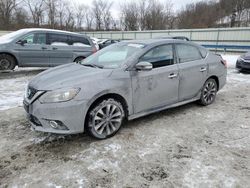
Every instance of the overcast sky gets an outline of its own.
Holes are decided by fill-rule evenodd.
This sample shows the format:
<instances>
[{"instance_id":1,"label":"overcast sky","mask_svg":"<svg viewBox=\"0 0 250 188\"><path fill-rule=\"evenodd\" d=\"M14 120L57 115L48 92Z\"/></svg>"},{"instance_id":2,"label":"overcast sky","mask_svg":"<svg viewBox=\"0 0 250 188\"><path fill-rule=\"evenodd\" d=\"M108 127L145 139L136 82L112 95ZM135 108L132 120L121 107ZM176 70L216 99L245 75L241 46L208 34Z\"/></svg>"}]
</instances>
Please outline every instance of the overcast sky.
<instances>
[{"instance_id":1,"label":"overcast sky","mask_svg":"<svg viewBox=\"0 0 250 188\"><path fill-rule=\"evenodd\" d=\"M185 7L185 5L191 3L200 1L202 0L171 0L172 4L173 4L173 8L175 12L179 10L183 7ZM120 16L120 10L119 12L120 6L123 2L130 1L132 0L130 0L109 0L113 2L112 10L111 10L114 17L116 17L116 18ZM79 3L83 3L89 5L91 5L91 2L94 0L72 0ZM169 2L169 0L159 0L164 3L165 2ZM133 1L137 1L135 0L133 0Z\"/></svg>"}]
</instances>

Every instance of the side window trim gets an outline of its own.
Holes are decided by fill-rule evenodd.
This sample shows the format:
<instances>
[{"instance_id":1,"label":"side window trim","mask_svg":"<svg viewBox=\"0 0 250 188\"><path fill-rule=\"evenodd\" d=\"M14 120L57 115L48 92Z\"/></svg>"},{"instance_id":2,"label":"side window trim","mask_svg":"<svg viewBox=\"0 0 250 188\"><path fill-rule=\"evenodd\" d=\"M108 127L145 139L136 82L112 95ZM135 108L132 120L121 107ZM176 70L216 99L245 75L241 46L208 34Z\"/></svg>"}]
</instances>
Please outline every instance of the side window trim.
<instances>
[{"instance_id":1,"label":"side window trim","mask_svg":"<svg viewBox=\"0 0 250 188\"><path fill-rule=\"evenodd\" d=\"M135 65L139 63L140 61L141 63L141 58L149 52L155 48L163 46L168 46L166 45L172 46L173 60L174 61L172 65L162 66L162 67L166 67L171 66L177 64L177 56L176 56L174 43L166 43L168 44L163 44L155 46L149 49L139 57L137 63ZM154 68L154 69L161 68L161 67L156 67L158 68Z\"/></svg>"},{"instance_id":2,"label":"side window trim","mask_svg":"<svg viewBox=\"0 0 250 188\"><path fill-rule=\"evenodd\" d=\"M33 35L33 43L26 43L26 45L47 45L47 33L33 31L33 32L26 33L26 34L19 38L16 42L16 43L20 40L22 40L27 37L31 35ZM46 38L45 44L34 43L37 39L39 34L44 34Z\"/></svg>"}]
</instances>

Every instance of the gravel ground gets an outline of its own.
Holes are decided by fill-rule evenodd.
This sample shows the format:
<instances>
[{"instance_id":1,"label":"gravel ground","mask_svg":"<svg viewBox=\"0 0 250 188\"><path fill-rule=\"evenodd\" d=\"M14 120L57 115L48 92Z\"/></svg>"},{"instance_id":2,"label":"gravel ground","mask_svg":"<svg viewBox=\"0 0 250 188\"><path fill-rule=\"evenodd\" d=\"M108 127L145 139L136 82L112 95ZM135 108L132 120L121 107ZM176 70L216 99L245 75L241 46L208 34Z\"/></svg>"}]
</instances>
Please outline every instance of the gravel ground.
<instances>
[{"instance_id":1,"label":"gravel ground","mask_svg":"<svg viewBox=\"0 0 250 188\"><path fill-rule=\"evenodd\" d=\"M220 91L214 104L207 107L202 107L194 103L168 110L129 122L125 125L115 137L101 141L95 140L84 134L69 136L60 136L38 133L31 131L20 102L22 95L23 88L27 81L40 71L40 69L26 71L26 69L11 73L0 74L0 187L49 187L53 188L68 187L126 187L130 188L147 187L250 187L250 81L250 75L239 73L229 66L227 85Z\"/></svg>"}]
</instances>

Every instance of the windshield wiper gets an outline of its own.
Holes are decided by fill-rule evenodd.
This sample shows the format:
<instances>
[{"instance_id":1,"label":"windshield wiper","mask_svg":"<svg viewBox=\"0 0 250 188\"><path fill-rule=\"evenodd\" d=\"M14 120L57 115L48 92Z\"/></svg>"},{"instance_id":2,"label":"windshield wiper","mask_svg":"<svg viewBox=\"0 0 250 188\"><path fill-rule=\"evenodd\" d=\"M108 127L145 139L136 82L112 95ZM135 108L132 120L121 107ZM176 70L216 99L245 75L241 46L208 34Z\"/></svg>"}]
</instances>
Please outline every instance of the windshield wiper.
<instances>
[{"instance_id":1,"label":"windshield wiper","mask_svg":"<svg viewBox=\"0 0 250 188\"><path fill-rule=\"evenodd\" d=\"M91 64L81 64L84 66L94 67L97 68L95 67L103 69L105 67L103 65Z\"/></svg>"}]
</instances>

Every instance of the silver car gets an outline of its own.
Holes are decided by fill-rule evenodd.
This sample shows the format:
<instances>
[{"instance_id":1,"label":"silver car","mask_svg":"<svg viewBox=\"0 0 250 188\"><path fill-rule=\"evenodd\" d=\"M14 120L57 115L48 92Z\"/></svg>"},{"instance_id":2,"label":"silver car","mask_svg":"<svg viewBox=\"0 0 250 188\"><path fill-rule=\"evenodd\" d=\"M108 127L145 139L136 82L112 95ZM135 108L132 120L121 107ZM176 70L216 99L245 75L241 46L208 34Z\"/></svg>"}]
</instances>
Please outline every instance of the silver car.
<instances>
[{"instance_id":1,"label":"silver car","mask_svg":"<svg viewBox=\"0 0 250 188\"><path fill-rule=\"evenodd\" d=\"M69 32L56 30L46 29L22 29L0 37L0 70L13 70L15 66L24 67L42 67L55 66L73 62L73 61L78 62L92 54L97 51L92 41L89 37L80 34Z\"/></svg>"},{"instance_id":2,"label":"silver car","mask_svg":"<svg viewBox=\"0 0 250 188\"><path fill-rule=\"evenodd\" d=\"M86 132L98 139L104 139L112 136L117 133L121 126L126 120L130 120L169 108L196 101L203 105L209 105L214 102L217 92L225 85L227 72L225 63L221 57L210 52L204 48L193 43L179 40L171 40L154 39L150 40L121 42L110 46L85 59L79 64L70 64L61 66L45 71L41 73L31 80L27 87L27 91L24 100L24 107L33 128L38 131L65 134L70 134Z\"/></svg>"}]
</instances>

